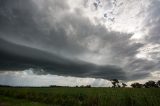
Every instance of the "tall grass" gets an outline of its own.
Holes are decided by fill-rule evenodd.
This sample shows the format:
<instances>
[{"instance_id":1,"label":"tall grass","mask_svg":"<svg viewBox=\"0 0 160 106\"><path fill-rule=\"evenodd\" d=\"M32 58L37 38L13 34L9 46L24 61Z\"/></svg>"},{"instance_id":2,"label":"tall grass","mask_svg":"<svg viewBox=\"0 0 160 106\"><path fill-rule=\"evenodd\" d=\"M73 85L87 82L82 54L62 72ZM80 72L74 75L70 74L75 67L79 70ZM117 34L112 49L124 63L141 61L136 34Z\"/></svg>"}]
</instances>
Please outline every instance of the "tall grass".
<instances>
[{"instance_id":1,"label":"tall grass","mask_svg":"<svg viewBox=\"0 0 160 106\"><path fill-rule=\"evenodd\" d=\"M19 99L25 99L31 101L43 103L50 105L67 106L160 106L160 89L153 88L147 89L143 88L143 89L121 88L0 88L0 95L6 96Z\"/></svg>"}]
</instances>

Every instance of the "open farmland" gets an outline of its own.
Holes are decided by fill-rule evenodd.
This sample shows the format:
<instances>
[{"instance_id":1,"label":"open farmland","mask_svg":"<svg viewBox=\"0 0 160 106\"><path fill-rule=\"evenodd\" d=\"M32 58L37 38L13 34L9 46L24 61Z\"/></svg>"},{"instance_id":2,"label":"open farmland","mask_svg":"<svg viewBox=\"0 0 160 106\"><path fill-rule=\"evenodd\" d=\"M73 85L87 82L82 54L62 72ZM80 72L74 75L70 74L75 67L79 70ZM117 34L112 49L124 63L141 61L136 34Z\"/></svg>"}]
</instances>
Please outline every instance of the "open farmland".
<instances>
[{"instance_id":1,"label":"open farmland","mask_svg":"<svg viewBox=\"0 0 160 106\"><path fill-rule=\"evenodd\" d=\"M58 88L16 88L4 87L0 87L0 106L159 106L160 102L160 89L156 88L148 88L150 89L143 88L139 89L125 88L66 88L62 87Z\"/></svg>"}]
</instances>

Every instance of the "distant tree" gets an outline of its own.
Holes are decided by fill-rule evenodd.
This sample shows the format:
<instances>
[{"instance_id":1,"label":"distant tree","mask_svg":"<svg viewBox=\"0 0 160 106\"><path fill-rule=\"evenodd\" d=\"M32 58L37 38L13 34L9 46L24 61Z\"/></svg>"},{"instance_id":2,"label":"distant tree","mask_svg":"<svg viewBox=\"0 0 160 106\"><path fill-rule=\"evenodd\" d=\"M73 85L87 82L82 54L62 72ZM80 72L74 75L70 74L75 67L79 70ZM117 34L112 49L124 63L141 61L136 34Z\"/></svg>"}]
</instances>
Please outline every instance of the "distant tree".
<instances>
[{"instance_id":1,"label":"distant tree","mask_svg":"<svg viewBox=\"0 0 160 106\"><path fill-rule=\"evenodd\" d=\"M156 83L157 87L160 87L160 81L159 79Z\"/></svg>"},{"instance_id":2,"label":"distant tree","mask_svg":"<svg viewBox=\"0 0 160 106\"><path fill-rule=\"evenodd\" d=\"M55 85L51 85L48 87L58 87Z\"/></svg>"},{"instance_id":3,"label":"distant tree","mask_svg":"<svg viewBox=\"0 0 160 106\"><path fill-rule=\"evenodd\" d=\"M137 82L136 83L132 83L131 86L134 88L142 88L143 86L144 85Z\"/></svg>"},{"instance_id":4,"label":"distant tree","mask_svg":"<svg viewBox=\"0 0 160 106\"><path fill-rule=\"evenodd\" d=\"M84 87L88 88L91 88L91 85L87 85Z\"/></svg>"},{"instance_id":5,"label":"distant tree","mask_svg":"<svg viewBox=\"0 0 160 106\"><path fill-rule=\"evenodd\" d=\"M147 82L143 85L145 88L157 88L158 86L155 81L149 81Z\"/></svg>"},{"instance_id":6,"label":"distant tree","mask_svg":"<svg viewBox=\"0 0 160 106\"><path fill-rule=\"evenodd\" d=\"M84 88L84 85L79 86L82 88Z\"/></svg>"},{"instance_id":7,"label":"distant tree","mask_svg":"<svg viewBox=\"0 0 160 106\"><path fill-rule=\"evenodd\" d=\"M122 83L122 87L125 88L127 85L128 84Z\"/></svg>"},{"instance_id":8,"label":"distant tree","mask_svg":"<svg viewBox=\"0 0 160 106\"><path fill-rule=\"evenodd\" d=\"M117 86L119 89L121 87L118 83Z\"/></svg>"},{"instance_id":9,"label":"distant tree","mask_svg":"<svg viewBox=\"0 0 160 106\"><path fill-rule=\"evenodd\" d=\"M0 87L12 87L14 86L4 85L0 85Z\"/></svg>"},{"instance_id":10,"label":"distant tree","mask_svg":"<svg viewBox=\"0 0 160 106\"><path fill-rule=\"evenodd\" d=\"M114 79L110 80L113 85L112 87L114 88L119 87L120 87L118 79Z\"/></svg>"}]
</instances>

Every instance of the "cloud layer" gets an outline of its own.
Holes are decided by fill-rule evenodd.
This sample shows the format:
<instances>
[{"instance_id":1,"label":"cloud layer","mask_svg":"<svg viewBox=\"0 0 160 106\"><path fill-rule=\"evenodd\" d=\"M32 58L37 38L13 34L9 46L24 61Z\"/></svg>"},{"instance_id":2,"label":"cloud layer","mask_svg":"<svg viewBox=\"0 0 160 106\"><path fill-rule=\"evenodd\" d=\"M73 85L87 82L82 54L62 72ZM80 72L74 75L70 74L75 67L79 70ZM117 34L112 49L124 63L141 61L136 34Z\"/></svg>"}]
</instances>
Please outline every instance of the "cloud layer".
<instances>
[{"instance_id":1,"label":"cloud layer","mask_svg":"<svg viewBox=\"0 0 160 106\"><path fill-rule=\"evenodd\" d=\"M68 77L53 75L49 74L45 75L37 75L32 71L35 69L26 69L28 70L21 71L17 71L15 72L11 71L5 72L1 72L0 77L0 84L14 86L48 86L52 85L63 86L74 86L91 85L93 87L101 87L112 86L111 82L103 79L87 78L70 77ZM43 71L42 69L41 71Z\"/></svg>"},{"instance_id":2,"label":"cloud layer","mask_svg":"<svg viewBox=\"0 0 160 106\"><path fill-rule=\"evenodd\" d=\"M150 76L154 72L158 72L160 67L159 63L160 56L159 52L160 42L160 37L159 33L160 23L159 7L160 1L156 0L152 1L148 0L107 0L77 0L76 2L73 0L29 0L25 1L19 0L0 0L0 52L1 62L0 70L6 71L11 70L24 70L28 68L43 69L44 72L38 74L50 74L66 76L87 77L110 79L115 78L123 80L128 80L143 79Z\"/></svg>"}]
</instances>

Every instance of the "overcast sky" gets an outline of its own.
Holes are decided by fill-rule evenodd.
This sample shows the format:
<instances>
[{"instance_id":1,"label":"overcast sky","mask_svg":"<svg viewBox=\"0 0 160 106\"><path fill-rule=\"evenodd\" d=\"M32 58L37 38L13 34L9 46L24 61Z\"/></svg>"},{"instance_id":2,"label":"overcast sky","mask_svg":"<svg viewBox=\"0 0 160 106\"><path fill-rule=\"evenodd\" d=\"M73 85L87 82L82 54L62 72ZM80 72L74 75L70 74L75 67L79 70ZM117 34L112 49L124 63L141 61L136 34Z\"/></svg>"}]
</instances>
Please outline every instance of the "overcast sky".
<instances>
[{"instance_id":1,"label":"overcast sky","mask_svg":"<svg viewBox=\"0 0 160 106\"><path fill-rule=\"evenodd\" d=\"M160 79L160 13L159 15L160 7L160 0L75 0L0 0L0 84L13 85L27 85L31 86L50 85L68 85L70 86L91 84L93 86L110 86L110 84L107 80L115 78L127 82L152 80L156 80Z\"/></svg>"}]
</instances>

